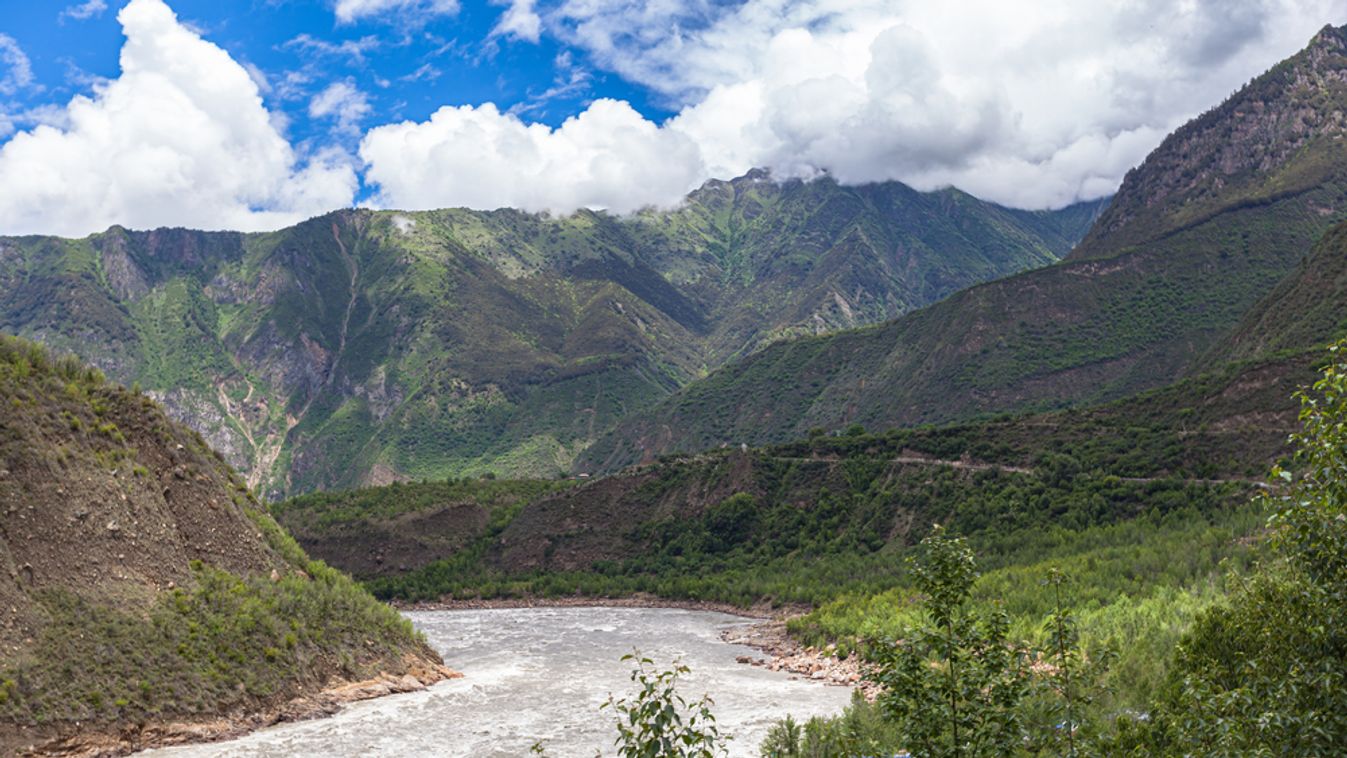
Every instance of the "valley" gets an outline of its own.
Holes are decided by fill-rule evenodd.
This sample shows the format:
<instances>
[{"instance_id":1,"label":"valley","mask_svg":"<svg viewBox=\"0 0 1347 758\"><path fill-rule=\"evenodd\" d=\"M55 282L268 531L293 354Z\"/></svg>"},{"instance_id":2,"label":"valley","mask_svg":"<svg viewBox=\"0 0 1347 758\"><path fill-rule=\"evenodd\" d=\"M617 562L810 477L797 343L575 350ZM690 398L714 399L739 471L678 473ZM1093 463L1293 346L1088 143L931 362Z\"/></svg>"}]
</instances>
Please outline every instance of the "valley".
<instances>
[{"instance_id":1,"label":"valley","mask_svg":"<svg viewBox=\"0 0 1347 758\"><path fill-rule=\"evenodd\" d=\"M83 240L36 238L0 240L0 328L73 352L126 384L136 383L201 433L257 488L273 496L402 480L481 474L549 476L571 471L577 457L620 418L638 413L705 373L780 339L876 322L934 302L965 286L1057 261L1105 205L1100 201L1049 213L1014 212L951 190L922 194L897 183L845 188L829 180L776 182L760 171L729 182L710 182L675 210L616 217L585 211L563 219L514 211L342 212L265 235L115 229Z\"/></svg>"},{"instance_id":2,"label":"valley","mask_svg":"<svg viewBox=\"0 0 1347 758\"><path fill-rule=\"evenodd\" d=\"M28 755L155 755L574 754L639 742L650 756L720 755L720 727L741 737L727 753L785 758L873 755L1324 755L1347 739L1347 88L1347 28L1328 25L1302 48L1169 134L1107 197L1047 211L1012 210L953 188L919 191L899 181L843 182L821 169L802 179L763 169L705 182L674 205L625 212L346 208L263 232L111 229L85 237L0 236L0 735L0 752ZM773 616L771 652L742 648L744 619L715 610ZM651 723L682 735L655 750Z\"/></svg>"}]
</instances>

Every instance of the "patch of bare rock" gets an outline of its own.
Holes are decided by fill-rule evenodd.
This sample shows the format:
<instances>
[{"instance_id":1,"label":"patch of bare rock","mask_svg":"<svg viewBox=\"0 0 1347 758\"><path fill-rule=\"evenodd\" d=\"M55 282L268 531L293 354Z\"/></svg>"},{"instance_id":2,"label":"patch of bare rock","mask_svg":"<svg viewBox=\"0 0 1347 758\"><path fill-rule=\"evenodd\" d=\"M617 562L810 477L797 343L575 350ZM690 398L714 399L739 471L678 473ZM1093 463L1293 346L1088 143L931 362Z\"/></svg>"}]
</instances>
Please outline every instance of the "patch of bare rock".
<instances>
[{"instance_id":1,"label":"patch of bare rock","mask_svg":"<svg viewBox=\"0 0 1347 758\"><path fill-rule=\"evenodd\" d=\"M878 687L864 678L865 670L858 656L839 657L834 644L821 648L804 645L790 637L786 630L787 617L779 616L747 626L728 629L721 633L722 640L728 643L753 647L765 653L768 657L739 656L738 662L792 674L828 685L855 687L869 700L873 701L878 693Z\"/></svg>"}]
</instances>

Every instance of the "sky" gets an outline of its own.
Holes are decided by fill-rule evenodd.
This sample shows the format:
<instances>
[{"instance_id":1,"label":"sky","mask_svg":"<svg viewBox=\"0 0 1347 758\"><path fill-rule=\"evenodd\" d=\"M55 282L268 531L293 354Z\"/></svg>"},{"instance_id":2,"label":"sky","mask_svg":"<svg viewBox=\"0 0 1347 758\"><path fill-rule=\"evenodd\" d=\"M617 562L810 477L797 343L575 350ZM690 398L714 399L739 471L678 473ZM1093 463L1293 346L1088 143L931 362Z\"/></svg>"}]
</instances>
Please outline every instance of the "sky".
<instances>
[{"instance_id":1,"label":"sky","mask_svg":"<svg viewBox=\"0 0 1347 758\"><path fill-rule=\"evenodd\" d=\"M761 166L780 178L830 176L846 184L900 179L923 191L953 185L984 199L1020 208L1051 208L1108 195L1165 135L1304 45L1324 24L1347 24L1345 0L646 0L0 0L0 234L86 235L112 226L269 230L338 208L513 207L564 214L586 206L623 214L645 207L671 207L709 178L729 179Z\"/></svg>"}]
</instances>

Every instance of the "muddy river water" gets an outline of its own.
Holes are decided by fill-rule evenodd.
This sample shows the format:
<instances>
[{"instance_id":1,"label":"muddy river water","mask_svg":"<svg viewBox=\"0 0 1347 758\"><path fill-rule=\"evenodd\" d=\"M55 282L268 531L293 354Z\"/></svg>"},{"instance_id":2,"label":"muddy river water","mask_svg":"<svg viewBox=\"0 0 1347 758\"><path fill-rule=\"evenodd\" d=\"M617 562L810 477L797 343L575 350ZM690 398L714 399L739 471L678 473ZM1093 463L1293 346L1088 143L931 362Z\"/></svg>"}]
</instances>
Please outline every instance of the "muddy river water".
<instances>
[{"instance_id":1,"label":"muddy river water","mask_svg":"<svg viewBox=\"0 0 1347 758\"><path fill-rule=\"evenodd\" d=\"M687 610L631 608L529 608L523 609L428 611L407 614L450 666L466 674L462 679L442 683L423 691L358 703L329 718L273 727L231 742L151 751L139 755L161 758L332 756L470 756L483 758L527 756L532 745L541 740L548 754L555 757L615 755L613 715L599 708L612 692L620 697L631 690L630 664L619 659L634 649L662 664L678 658L693 670L679 690L689 700L709 692L721 730L735 738L729 744L731 756L756 756L759 743L774 720L791 713L797 718L840 712L850 698L849 688L827 686L735 662L740 655L760 656L755 650L721 641L721 631L748 621L731 615Z\"/></svg>"}]
</instances>

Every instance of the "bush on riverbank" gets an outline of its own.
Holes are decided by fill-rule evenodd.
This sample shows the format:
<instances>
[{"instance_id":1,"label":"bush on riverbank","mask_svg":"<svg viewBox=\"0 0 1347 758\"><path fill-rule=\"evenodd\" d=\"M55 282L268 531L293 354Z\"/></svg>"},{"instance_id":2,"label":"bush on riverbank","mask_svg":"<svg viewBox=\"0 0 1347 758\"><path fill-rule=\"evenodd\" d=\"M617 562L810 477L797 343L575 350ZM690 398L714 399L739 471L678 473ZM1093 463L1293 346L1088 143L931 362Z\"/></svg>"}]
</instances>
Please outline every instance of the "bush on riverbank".
<instances>
[{"instance_id":1,"label":"bush on riverbank","mask_svg":"<svg viewBox=\"0 0 1347 758\"><path fill-rule=\"evenodd\" d=\"M299 694L301 687L321 684L333 677L368 679L412 649L428 650L408 621L376 602L345 576L319 563L309 563L305 574L293 573L275 580L264 577L242 578L198 562L192 566L194 585L163 594L143 613L91 601L65 591L48 591L38 600L49 619L29 654L3 670L0 720L32 727L79 722L139 723L170 718L186 718L275 703Z\"/></svg>"}]
</instances>

